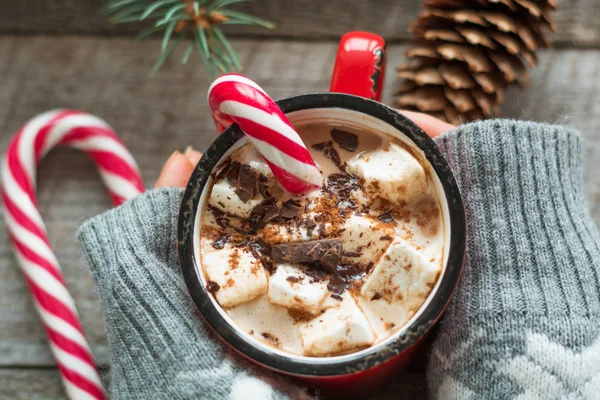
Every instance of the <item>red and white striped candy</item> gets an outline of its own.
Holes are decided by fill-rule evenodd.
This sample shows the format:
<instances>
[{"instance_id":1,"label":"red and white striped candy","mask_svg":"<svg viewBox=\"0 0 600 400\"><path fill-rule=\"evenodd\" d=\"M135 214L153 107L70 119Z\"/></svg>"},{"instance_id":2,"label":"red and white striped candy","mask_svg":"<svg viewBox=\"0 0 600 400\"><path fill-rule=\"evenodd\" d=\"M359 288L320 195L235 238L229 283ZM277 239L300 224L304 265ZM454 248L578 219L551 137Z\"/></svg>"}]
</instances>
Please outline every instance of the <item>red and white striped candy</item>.
<instances>
[{"instance_id":1,"label":"red and white striped candy","mask_svg":"<svg viewBox=\"0 0 600 400\"><path fill-rule=\"evenodd\" d=\"M304 143L276 103L254 82L240 74L226 74L214 81L208 92L208 102L218 130L221 132L234 122L238 124L264 158L281 185L288 191L295 194L302 194L321 187L323 179Z\"/></svg>"},{"instance_id":2,"label":"red and white striped candy","mask_svg":"<svg viewBox=\"0 0 600 400\"><path fill-rule=\"evenodd\" d=\"M16 256L34 298L34 302L47 332L50 347L54 355L68 395L72 399L106 399L105 393L90 350L82 329L73 299L68 290L60 267L51 247L46 229L37 206L36 190L36 167L44 156L54 147L64 145L85 151L94 159L114 204L118 205L144 191L143 183L137 166L132 156L110 127L102 120L94 116L71 110L57 110L42 114L32 119L16 133L6 152L1 168L2 194L6 224L13 244Z\"/></svg>"}]
</instances>

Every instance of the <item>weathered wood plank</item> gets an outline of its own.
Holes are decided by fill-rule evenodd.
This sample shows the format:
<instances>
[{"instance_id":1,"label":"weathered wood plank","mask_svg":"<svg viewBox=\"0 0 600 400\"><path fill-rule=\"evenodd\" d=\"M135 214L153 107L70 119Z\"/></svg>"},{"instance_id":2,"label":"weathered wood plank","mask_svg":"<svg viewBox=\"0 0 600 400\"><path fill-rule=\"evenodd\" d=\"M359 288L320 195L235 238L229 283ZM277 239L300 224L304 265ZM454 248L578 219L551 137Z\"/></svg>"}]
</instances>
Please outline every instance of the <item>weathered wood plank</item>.
<instances>
[{"instance_id":1,"label":"weathered wood plank","mask_svg":"<svg viewBox=\"0 0 600 400\"><path fill-rule=\"evenodd\" d=\"M144 173L147 185L152 185L163 162L173 149L192 145L201 150L208 146L214 136L214 128L206 107L205 90L211 80L194 58L189 66L182 66L174 59L168 62L158 75L149 79L147 72L155 58L156 40L141 44L122 39L10 37L0 39L0 74L3 78L3 88L0 92L0 150L5 148L12 133L26 120L39 112L58 107L75 107L100 115L113 125L131 149ZM81 260L81 254L74 236L77 224L84 218L96 214L109 207L109 201L96 175L92 162L80 153L65 149L54 152L43 162L39 177L40 204L54 245L78 305L85 329L99 362L105 366L108 362L103 322L91 279ZM600 83L595 77L600 76L600 50L558 50L541 53L539 68L532 72L532 86L521 93L514 91L508 94L503 110L504 116L553 122L564 121L581 129L587 140L586 155L586 177L594 219L600 222L600 179L595 172L600 160ZM312 43L288 41L244 41L233 42L247 68L247 73L276 98L304 92L327 90L336 48L335 43ZM53 361L45 343L44 333L36 316L21 274L13 259L7 235L0 229L0 366L52 366ZM383 100L389 102L396 82L392 79L395 67L403 61L403 46L390 46L388 80Z\"/></svg>"},{"instance_id":2,"label":"weathered wood plank","mask_svg":"<svg viewBox=\"0 0 600 400\"><path fill-rule=\"evenodd\" d=\"M0 399L23 400L58 400L67 399L62 386L58 370L51 368L47 368L41 369L37 368L29 369L21 369L12 368L8 369L0 369ZM108 370L102 370L101 375L105 383L108 376Z\"/></svg>"},{"instance_id":3,"label":"weathered wood plank","mask_svg":"<svg viewBox=\"0 0 600 400\"><path fill-rule=\"evenodd\" d=\"M280 25L274 31L238 26L227 26L227 30L241 38L250 35L273 38L289 38L336 39L344 33L351 30L367 30L379 33L389 39L397 41L410 39L407 27L421 9L421 0L380 0L376 1L352 0L285 0L257 0L239 5L239 9L271 18ZM102 13L102 7L106 4L106 0L50 0L42 2L34 0L7 0L0 3L0 33L68 33L97 34L127 34L140 31L136 24L113 26ZM596 4L595 0L560 0L559 9L554 15L558 28L554 38L556 43L571 45L591 46L600 45L600 26L597 22Z\"/></svg>"},{"instance_id":4,"label":"weathered wood plank","mask_svg":"<svg viewBox=\"0 0 600 400\"><path fill-rule=\"evenodd\" d=\"M37 400L66 399L57 369L0 369L0 398L6 399L23 400Z\"/></svg>"}]
</instances>

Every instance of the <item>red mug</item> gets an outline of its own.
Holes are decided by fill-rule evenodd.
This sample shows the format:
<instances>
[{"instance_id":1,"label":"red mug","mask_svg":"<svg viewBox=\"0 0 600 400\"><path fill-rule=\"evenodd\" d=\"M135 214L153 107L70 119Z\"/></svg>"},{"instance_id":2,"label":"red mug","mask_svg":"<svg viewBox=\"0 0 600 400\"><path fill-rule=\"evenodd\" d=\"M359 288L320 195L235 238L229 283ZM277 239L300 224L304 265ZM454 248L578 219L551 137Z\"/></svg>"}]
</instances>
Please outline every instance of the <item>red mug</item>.
<instances>
[{"instance_id":1,"label":"red mug","mask_svg":"<svg viewBox=\"0 0 600 400\"><path fill-rule=\"evenodd\" d=\"M419 127L399 112L379 103L385 68L385 44L380 36L365 32L351 32L343 36L338 51L331 86L331 92L299 95L276 101L291 123L322 122L334 119L338 125L347 123L361 126L365 129L376 129L418 148L429 162L435 174L434 182L443 201L442 211L448 232L448 250L444 267L439 279L426 301L406 325L386 339L366 349L346 355L329 357L308 357L292 355L269 348L234 326L231 320L208 291L199 255L199 236L200 219L212 181L211 173L219 163L248 140L235 123L216 138L197 165L188 183L180 209L178 228L178 254L183 276L191 296L206 321L222 340L243 356L264 367L298 379L304 384L323 393L345 398L371 392L395 374L417 353L427 334L442 315L458 282L462 268L465 248L466 227L464 209L459 190L449 165L431 138Z\"/></svg>"}]
</instances>

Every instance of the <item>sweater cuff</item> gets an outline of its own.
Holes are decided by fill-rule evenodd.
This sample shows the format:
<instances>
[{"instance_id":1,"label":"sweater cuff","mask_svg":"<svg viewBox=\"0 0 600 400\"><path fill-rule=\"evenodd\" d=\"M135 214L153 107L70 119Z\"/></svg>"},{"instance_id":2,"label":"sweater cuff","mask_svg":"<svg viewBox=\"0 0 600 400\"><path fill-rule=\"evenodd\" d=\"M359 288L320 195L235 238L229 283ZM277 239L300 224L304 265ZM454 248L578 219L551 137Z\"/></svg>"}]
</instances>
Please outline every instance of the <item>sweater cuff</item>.
<instances>
[{"instance_id":1,"label":"sweater cuff","mask_svg":"<svg viewBox=\"0 0 600 400\"><path fill-rule=\"evenodd\" d=\"M561 211L568 209L586 209L587 202L582 177L582 146L580 136L576 130L562 126L531 122L508 120L492 120L468 124L454 129L434 139L446 157L457 179L460 188L468 194L473 193L474 187L488 186L487 193L496 192L512 195L515 188L521 189L521 196L556 197L555 207ZM484 196L488 200L495 200L490 196ZM501 185L509 181L510 185ZM552 206L546 203L541 206Z\"/></svg>"},{"instance_id":2,"label":"sweater cuff","mask_svg":"<svg viewBox=\"0 0 600 400\"><path fill-rule=\"evenodd\" d=\"M119 254L133 254L143 260L150 256L163 262L167 261L169 267L177 268L176 244L173 239L177 224L178 211L183 193L183 189L177 188L162 188L148 191L140 195L118 207L107 211L87 221L79 228L78 239L81 245L97 285L99 293L107 293L113 280L115 268L119 263Z\"/></svg>"},{"instance_id":3,"label":"sweater cuff","mask_svg":"<svg viewBox=\"0 0 600 400\"><path fill-rule=\"evenodd\" d=\"M455 297L456 306L466 311L469 316L495 314L499 312L507 314L522 314L526 309L549 317L568 314L589 315L596 312L600 291L597 284L595 267L590 261L598 256L597 230L589 214L582 176L581 141L578 132L566 127L537 123L506 120L494 120L469 124L455 129L435 139L448 161L455 175L464 201L467 220L467 268Z\"/></svg>"}]
</instances>

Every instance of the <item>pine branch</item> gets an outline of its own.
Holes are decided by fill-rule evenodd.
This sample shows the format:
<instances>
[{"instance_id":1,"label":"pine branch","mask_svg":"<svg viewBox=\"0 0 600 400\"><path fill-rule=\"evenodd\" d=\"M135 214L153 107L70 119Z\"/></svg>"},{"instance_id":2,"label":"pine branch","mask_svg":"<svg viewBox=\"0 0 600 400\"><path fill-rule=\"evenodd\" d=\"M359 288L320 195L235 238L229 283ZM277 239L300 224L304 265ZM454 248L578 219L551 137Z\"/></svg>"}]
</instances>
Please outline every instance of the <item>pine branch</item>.
<instances>
[{"instance_id":1,"label":"pine branch","mask_svg":"<svg viewBox=\"0 0 600 400\"><path fill-rule=\"evenodd\" d=\"M187 43L182 62L186 65L195 47L204 65L209 73L214 76L215 70L223 72L243 69L236 54L225 35L218 25L224 25L233 24L258 26L271 29L275 26L273 22L245 13L224 8L236 3L246 2L250 0L109 0L106 8L106 12L114 23L139 22L148 20L153 22L153 27L147 29L138 34L137 39L142 39L158 32L162 32L161 54L152 71L156 72L180 43Z\"/></svg>"}]
</instances>

